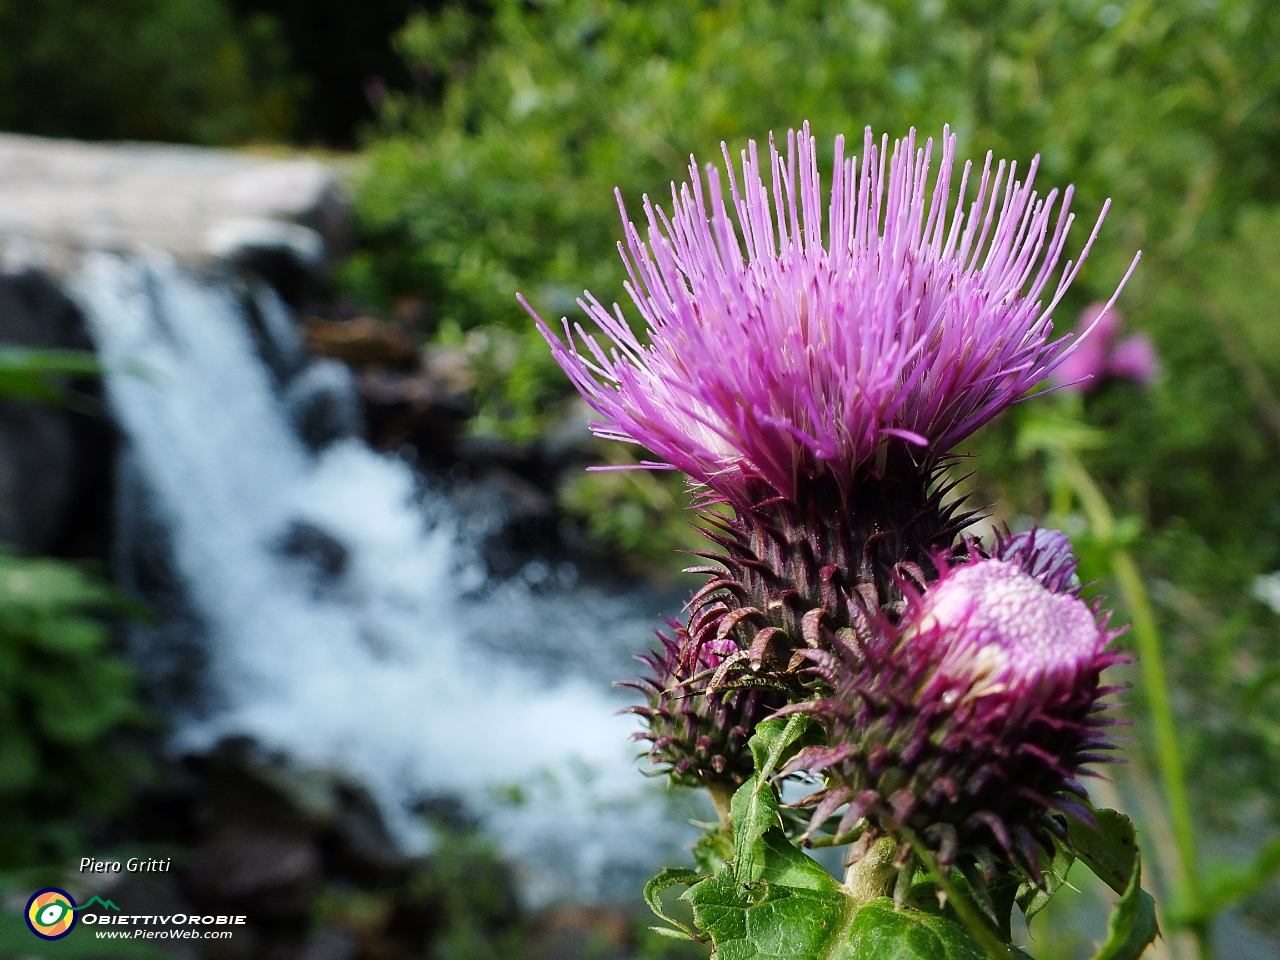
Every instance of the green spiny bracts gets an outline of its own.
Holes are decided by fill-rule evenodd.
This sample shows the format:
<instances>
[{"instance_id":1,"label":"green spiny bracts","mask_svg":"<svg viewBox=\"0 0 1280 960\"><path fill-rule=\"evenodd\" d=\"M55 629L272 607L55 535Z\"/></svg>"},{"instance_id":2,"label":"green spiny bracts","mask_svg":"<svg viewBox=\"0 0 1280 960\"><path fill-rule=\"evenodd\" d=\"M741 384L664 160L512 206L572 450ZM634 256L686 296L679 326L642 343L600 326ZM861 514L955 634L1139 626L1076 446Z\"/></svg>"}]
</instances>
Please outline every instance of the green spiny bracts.
<instances>
[{"instance_id":1,"label":"green spiny bracts","mask_svg":"<svg viewBox=\"0 0 1280 960\"><path fill-rule=\"evenodd\" d=\"M812 685L813 676L799 673L804 648L833 650L852 641L853 611L860 606L897 613L904 602L900 582L905 575L923 587L936 576L933 555L950 551L973 515L947 499L955 484L943 477L946 463L917 464L905 443L889 441L878 473L868 468L847 496L829 476L798 483L796 499L763 498L751 509L736 509L731 516L705 515L705 533L722 551L699 553L720 566L690 568L710 578L689 604L688 644L682 661L688 670L705 644L732 645L712 678L712 686L760 685L803 695Z\"/></svg>"},{"instance_id":2,"label":"green spiny bracts","mask_svg":"<svg viewBox=\"0 0 1280 960\"><path fill-rule=\"evenodd\" d=\"M627 708L644 719L647 729L632 736L633 741L649 741L649 761L681 785L722 788L726 796L752 774L753 765L748 743L757 723L783 704L777 696L759 690L708 691L708 677L722 662L715 645L704 646L694 672L682 669L680 651L688 645L684 628L674 624L676 640L659 633L660 648L636 659L645 664L651 674L640 681L618 684L640 690L646 697L649 705Z\"/></svg>"},{"instance_id":3,"label":"green spiny bracts","mask_svg":"<svg viewBox=\"0 0 1280 960\"><path fill-rule=\"evenodd\" d=\"M1115 635L1075 593L1069 548L1063 535L1042 531L998 542L990 558L973 550L962 564L938 557L939 578L925 591L903 580L905 607L896 621L875 610L854 610L854 642L834 650L804 650L801 655L826 694L785 708L778 714L804 713L817 720L827 742L801 751L781 773L805 773L822 779L824 786L797 805L814 808L806 835L810 835L843 809L835 835L867 844L886 834L902 842L899 866L910 881L912 835L934 850L940 867L958 866L975 877L1011 871L1038 881L1041 850L1052 850L1051 834L1060 830L1057 813L1090 819L1079 799L1086 795L1077 778L1087 764L1109 760L1105 728L1119 722L1108 718L1101 671L1124 658L1109 647Z\"/></svg>"}]
</instances>

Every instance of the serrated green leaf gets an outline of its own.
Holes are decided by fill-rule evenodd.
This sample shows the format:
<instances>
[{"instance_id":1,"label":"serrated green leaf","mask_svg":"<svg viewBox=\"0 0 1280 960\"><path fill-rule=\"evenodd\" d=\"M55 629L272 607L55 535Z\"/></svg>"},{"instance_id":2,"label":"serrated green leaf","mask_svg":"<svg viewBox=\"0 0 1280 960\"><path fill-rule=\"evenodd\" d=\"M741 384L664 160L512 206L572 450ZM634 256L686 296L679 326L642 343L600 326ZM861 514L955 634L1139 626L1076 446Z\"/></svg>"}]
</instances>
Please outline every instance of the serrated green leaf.
<instances>
[{"instance_id":1,"label":"serrated green leaf","mask_svg":"<svg viewBox=\"0 0 1280 960\"><path fill-rule=\"evenodd\" d=\"M757 853L763 863L757 878L742 882L734 870L725 870L693 886L683 897L693 907L696 924L713 939L716 960L957 960L989 960L981 946L947 910L895 909L890 898L877 898L859 911L845 888L775 827L757 840ZM1026 960L1024 953L1011 949L1011 955Z\"/></svg>"},{"instance_id":2,"label":"serrated green leaf","mask_svg":"<svg viewBox=\"0 0 1280 960\"><path fill-rule=\"evenodd\" d=\"M752 753L758 783L766 781L778 767L792 747L798 747L801 739L810 728L811 720L807 716L796 714L789 717L765 721L758 724L748 746Z\"/></svg>"},{"instance_id":3,"label":"serrated green leaf","mask_svg":"<svg viewBox=\"0 0 1280 960\"><path fill-rule=\"evenodd\" d=\"M1073 818L1067 818L1068 836L1067 845L1093 872L1116 892L1123 895L1127 891L1130 879L1138 861L1138 852L1135 829L1130 819L1116 810L1090 808L1097 822L1095 827Z\"/></svg>"},{"instance_id":4,"label":"serrated green leaf","mask_svg":"<svg viewBox=\"0 0 1280 960\"><path fill-rule=\"evenodd\" d=\"M1112 912L1108 925L1108 939L1092 960L1137 960L1159 934L1153 898L1141 888L1141 859L1135 856L1132 873L1120 901Z\"/></svg>"},{"instance_id":5,"label":"serrated green leaf","mask_svg":"<svg viewBox=\"0 0 1280 960\"><path fill-rule=\"evenodd\" d=\"M738 880L735 871L726 870L692 887L683 897L692 905L697 925L709 933L715 945L717 960L768 960L786 958L797 960L821 960L846 955L835 947L852 906L842 887L829 873L790 842L778 827L758 840L762 863L758 878L745 883Z\"/></svg>"},{"instance_id":6,"label":"serrated green leaf","mask_svg":"<svg viewBox=\"0 0 1280 960\"><path fill-rule=\"evenodd\" d=\"M855 916L839 952L831 954L833 960L958 960L988 960L986 953L962 926L941 915L911 909L895 910L892 899L885 897L870 901Z\"/></svg>"},{"instance_id":7,"label":"serrated green leaf","mask_svg":"<svg viewBox=\"0 0 1280 960\"><path fill-rule=\"evenodd\" d=\"M781 825L777 798L772 786L764 781L757 790L757 779L754 775L736 791L731 802L730 819L732 824L734 841L734 874L738 880L745 883L759 879L765 865L765 855L761 839L770 829Z\"/></svg>"},{"instance_id":8,"label":"serrated green leaf","mask_svg":"<svg viewBox=\"0 0 1280 960\"><path fill-rule=\"evenodd\" d=\"M1064 883L1069 872L1075 861L1075 855L1060 842L1055 839L1055 853L1052 861L1041 866L1044 881L1043 886L1037 886L1029 882L1024 883L1018 890L1016 901L1023 911L1028 922L1044 908Z\"/></svg>"},{"instance_id":9,"label":"serrated green leaf","mask_svg":"<svg viewBox=\"0 0 1280 960\"><path fill-rule=\"evenodd\" d=\"M694 870L686 868L664 868L645 885L643 892L644 900L654 914L672 926L667 928L655 926L648 928L661 935L677 939L700 940L687 925L670 917L665 913L661 900L661 893L674 886L692 886L705 879L703 875Z\"/></svg>"}]
</instances>

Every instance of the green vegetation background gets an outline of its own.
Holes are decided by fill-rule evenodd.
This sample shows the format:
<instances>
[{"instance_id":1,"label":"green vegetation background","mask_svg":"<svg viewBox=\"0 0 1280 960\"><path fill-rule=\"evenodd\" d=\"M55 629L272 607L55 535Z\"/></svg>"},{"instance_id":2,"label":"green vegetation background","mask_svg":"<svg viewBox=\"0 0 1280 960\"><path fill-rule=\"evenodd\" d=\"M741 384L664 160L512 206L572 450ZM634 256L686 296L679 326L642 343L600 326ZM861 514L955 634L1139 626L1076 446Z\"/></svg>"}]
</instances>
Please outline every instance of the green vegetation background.
<instances>
[{"instance_id":1,"label":"green vegetation background","mask_svg":"<svg viewBox=\"0 0 1280 960\"><path fill-rule=\"evenodd\" d=\"M526 445L580 411L514 295L522 291L546 318L575 317L582 288L624 304L615 186L635 217L644 193L663 201L695 151L702 162L808 119L825 150L838 132L860 147L862 129L938 136L945 122L959 135L961 155L979 160L987 149L1024 165L1039 152L1044 185L1077 184L1076 249L1106 197L1115 203L1095 253L1058 319L1066 327L1086 303L1108 296L1137 247L1145 259L1121 301L1128 329L1148 331L1161 357L1162 375L1151 387L1109 383L1074 405L1042 400L1018 409L965 446L978 455L975 497L1010 521L1044 518L1054 505L1041 462L1019 451L1014 439L1047 411L1094 428L1084 459L1121 515L1159 606L1198 813L1209 833L1244 838L1242 850L1280 830L1280 618L1252 593L1256 577L1280 569L1280 399L1280 6L1261 0L1011 0L1000 5L968 1L558 0L368 5L384 23L401 24L389 42L345 51L328 4L253 3L212 0L114 0L108 3L0 1L0 128L89 137L148 137L231 144L273 139L334 146L359 138L364 164L355 186L362 243L338 278L343 294L389 316L406 296L425 303L429 340L467 356L476 373L474 431ZM639 567L655 569L691 538L678 479L625 471L576 477L558 492L563 509ZM1275 888L1249 904L1256 917L1280 923ZM1141 784L1152 763L1137 746L1128 782ZM340 118L324 112L331 91L346 104ZM619 462L628 452L601 445L600 458Z\"/></svg>"}]
</instances>

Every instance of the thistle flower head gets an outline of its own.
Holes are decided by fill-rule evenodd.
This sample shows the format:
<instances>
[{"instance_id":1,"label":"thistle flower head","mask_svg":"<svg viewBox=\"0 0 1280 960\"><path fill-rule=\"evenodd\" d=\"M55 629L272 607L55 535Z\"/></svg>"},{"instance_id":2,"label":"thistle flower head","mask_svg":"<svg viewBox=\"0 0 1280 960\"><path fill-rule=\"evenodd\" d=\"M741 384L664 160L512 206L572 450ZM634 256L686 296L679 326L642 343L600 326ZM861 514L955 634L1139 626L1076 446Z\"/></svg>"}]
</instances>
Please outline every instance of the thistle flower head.
<instances>
[{"instance_id":1,"label":"thistle flower head","mask_svg":"<svg viewBox=\"0 0 1280 960\"><path fill-rule=\"evenodd\" d=\"M1015 165L987 158L970 201L970 164L953 190L955 139L944 127L940 166L928 191L934 142L918 147L913 130L904 141L876 143L867 129L861 158L845 158L843 137L835 139L833 188L823 195L815 146L806 124L800 136L789 133L785 158L772 143L763 163L753 141L742 154L740 179L725 148L727 195L718 169L709 165L705 188L692 159L689 182L672 192L671 215L644 200L647 241L624 214L628 292L646 326L642 337L631 330L617 305L611 313L588 293L579 303L608 341L604 346L578 326L579 345L565 320L563 341L537 319L558 361L600 417L596 434L642 445L688 475L739 507L774 495L794 500L808 478L829 476L847 494L889 446L915 446L920 461L944 452L996 415L1057 366L1069 351L1068 338L1052 340L1051 313L1080 269L1079 261L1057 271L1071 223L1071 188L1041 196L1034 188L1038 157L1019 181Z\"/></svg>"},{"instance_id":2,"label":"thistle flower head","mask_svg":"<svg viewBox=\"0 0 1280 960\"><path fill-rule=\"evenodd\" d=\"M812 798L811 832L845 806L838 833L860 826L873 834L910 830L934 846L943 865L964 861L988 871L999 861L1037 877L1041 846L1048 849L1052 810L1086 817L1077 799L1085 795L1076 778L1087 764L1108 759L1103 728L1115 722L1104 716L1109 690L1101 685L1101 671L1123 658L1109 647L1116 634L1074 591L1052 536L1036 546L1035 534L1003 543L1008 559L971 554L967 562L952 564L939 557L940 579L922 593L906 584L908 602L896 624L879 615L866 616L858 644L842 651L812 651L808 656L831 694L819 700L790 706L781 712L808 712L824 726L828 744L802 751L788 768L824 774L828 786Z\"/></svg>"}]
</instances>

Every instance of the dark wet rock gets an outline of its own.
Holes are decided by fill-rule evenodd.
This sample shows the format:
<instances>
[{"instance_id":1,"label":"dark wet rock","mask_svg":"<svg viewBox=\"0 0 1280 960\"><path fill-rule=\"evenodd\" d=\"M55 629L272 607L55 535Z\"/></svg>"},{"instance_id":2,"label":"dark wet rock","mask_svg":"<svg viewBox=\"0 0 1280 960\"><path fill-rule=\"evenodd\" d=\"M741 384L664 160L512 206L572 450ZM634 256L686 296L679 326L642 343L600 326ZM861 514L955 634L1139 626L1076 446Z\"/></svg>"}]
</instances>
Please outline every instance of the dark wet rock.
<instances>
[{"instance_id":1,"label":"dark wet rock","mask_svg":"<svg viewBox=\"0 0 1280 960\"><path fill-rule=\"evenodd\" d=\"M319 450L340 440L363 436L365 432L365 415L357 396L355 379L348 366L333 360L312 360L285 388L282 397L301 438L312 450Z\"/></svg>"},{"instance_id":2,"label":"dark wet rock","mask_svg":"<svg viewBox=\"0 0 1280 960\"><path fill-rule=\"evenodd\" d=\"M238 218L223 221L216 225L210 237L209 252L222 261L239 269L248 271L269 283L291 307L298 308L315 300L322 291L327 265L324 238L313 229L301 225L268 218Z\"/></svg>"},{"instance_id":3,"label":"dark wet rock","mask_svg":"<svg viewBox=\"0 0 1280 960\"><path fill-rule=\"evenodd\" d=\"M112 527L112 495L117 436L102 408L100 383L88 378L65 383L75 403L74 409L16 400L0 400L0 540L24 552L105 559L110 556ZM38 273L28 271L0 275L0 346L88 350L93 348L78 310L56 286Z\"/></svg>"},{"instance_id":4,"label":"dark wet rock","mask_svg":"<svg viewBox=\"0 0 1280 960\"><path fill-rule=\"evenodd\" d=\"M412 450L414 462L423 468L446 469L458 460L457 446L467 419L474 412L468 398L428 374L375 367L361 369L358 380L358 392L368 427L368 441L378 449L397 452Z\"/></svg>"},{"instance_id":5,"label":"dark wet rock","mask_svg":"<svg viewBox=\"0 0 1280 960\"><path fill-rule=\"evenodd\" d=\"M322 927L311 935L298 955L298 960L356 960L359 956L357 937L349 931L334 927Z\"/></svg>"},{"instance_id":6,"label":"dark wet rock","mask_svg":"<svg viewBox=\"0 0 1280 960\"><path fill-rule=\"evenodd\" d=\"M229 824L221 827L198 847L184 873L190 894L198 901L231 912L251 911L255 917L266 919L305 919L321 881L321 860L314 841L303 832L294 833L242 824Z\"/></svg>"},{"instance_id":7,"label":"dark wet rock","mask_svg":"<svg viewBox=\"0 0 1280 960\"><path fill-rule=\"evenodd\" d=\"M112 560L117 583L127 594L142 601L152 616L124 621L119 628L126 653L136 666L141 696L149 707L171 715L200 716L214 706L215 696L207 670L206 624L191 600L183 577L177 568L172 535L168 522L159 512L128 444L122 444L116 476L117 492L115 516L116 537Z\"/></svg>"},{"instance_id":8,"label":"dark wet rock","mask_svg":"<svg viewBox=\"0 0 1280 960\"><path fill-rule=\"evenodd\" d=\"M258 353L280 385L286 384L306 366L308 359L304 337L294 318L293 313L285 302L272 296L273 286L260 278L230 270L224 266L208 271L205 278L216 284L225 284L233 291L246 319Z\"/></svg>"},{"instance_id":9,"label":"dark wet rock","mask_svg":"<svg viewBox=\"0 0 1280 960\"><path fill-rule=\"evenodd\" d=\"M339 577L346 571L349 560L349 550L340 540L314 524L295 519L277 542L276 549L280 554L306 562L322 577L328 579Z\"/></svg>"},{"instance_id":10,"label":"dark wet rock","mask_svg":"<svg viewBox=\"0 0 1280 960\"><path fill-rule=\"evenodd\" d=\"M462 519L463 533L467 542L476 544L492 575L501 579L514 575L534 557L544 554L557 541L558 515L554 501L548 492L509 469L488 468L478 475L455 483L451 489L451 501Z\"/></svg>"}]
</instances>

